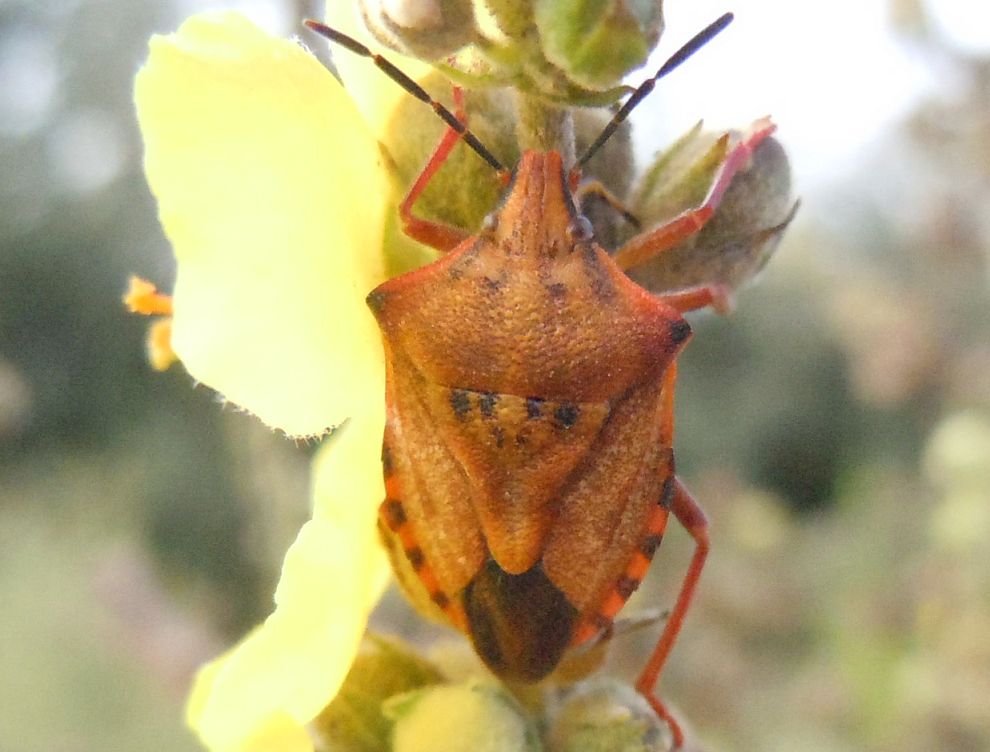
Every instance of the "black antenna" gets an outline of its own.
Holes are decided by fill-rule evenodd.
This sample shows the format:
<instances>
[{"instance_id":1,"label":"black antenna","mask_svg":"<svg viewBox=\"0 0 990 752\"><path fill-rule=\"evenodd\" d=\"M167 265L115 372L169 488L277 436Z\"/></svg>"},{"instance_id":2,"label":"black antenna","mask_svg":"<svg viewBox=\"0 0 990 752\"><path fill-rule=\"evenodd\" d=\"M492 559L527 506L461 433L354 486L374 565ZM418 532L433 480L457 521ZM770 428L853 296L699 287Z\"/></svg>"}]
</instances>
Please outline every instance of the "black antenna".
<instances>
[{"instance_id":1,"label":"black antenna","mask_svg":"<svg viewBox=\"0 0 990 752\"><path fill-rule=\"evenodd\" d=\"M724 29L732 22L734 15L730 12L721 16L698 33L673 54L668 59L653 76L642 83L616 113L597 138L587 149L576 164L576 168L581 168L614 133L631 112L653 89L659 79L671 72Z\"/></svg>"},{"instance_id":2,"label":"black antenna","mask_svg":"<svg viewBox=\"0 0 990 752\"><path fill-rule=\"evenodd\" d=\"M495 170L504 174L507 170L462 122L442 104L433 98L420 86L391 62L382 56L373 52L369 48L345 34L312 19L308 19L303 22L310 29L356 54L368 58L390 78L419 100L429 105L440 118L463 138L464 142Z\"/></svg>"}]
</instances>

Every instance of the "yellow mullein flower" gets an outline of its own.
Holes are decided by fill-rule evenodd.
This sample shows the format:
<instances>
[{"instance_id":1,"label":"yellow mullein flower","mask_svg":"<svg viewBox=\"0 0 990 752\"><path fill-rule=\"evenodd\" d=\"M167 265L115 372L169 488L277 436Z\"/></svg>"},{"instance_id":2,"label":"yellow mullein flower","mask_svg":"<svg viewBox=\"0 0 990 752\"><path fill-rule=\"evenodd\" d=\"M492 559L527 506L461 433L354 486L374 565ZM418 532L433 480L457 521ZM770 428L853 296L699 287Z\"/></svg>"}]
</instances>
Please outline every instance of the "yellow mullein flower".
<instances>
[{"instance_id":1,"label":"yellow mullein flower","mask_svg":"<svg viewBox=\"0 0 990 752\"><path fill-rule=\"evenodd\" d=\"M386 210L395 204L372 122L398 98L383 77L361 80L364 99L356 105L336 79L298 43L269 36L235 13L193 16L174 34L151 39L149 59L136 77L135 101L146 149L145 170L178 263L171 313L171 348L193 377L291 436L317 436L339 426L313 463L313 519L303 527L286 557L272 615L234 648L201 670L188 703L188 720L210 750L313 750L305 725L334 697L353 659L369 613L387 580L388 565L375 537L375 514L384 493L379 459L384 413L384 366L378 330L363 298L384 279L383 232ZM347 28L351 3L336 3L328 10L334 23ZM167 306L145 311L132 290L129 301L147 313L169 313Z\"/></svg>"},{"instance_id":2,"label":"yellow mullein flower","mask_svg":"<svg viewBox=\"0 0 990 752\"><path fill-rule=\"evenodd\" d=\"M380 235L389 192L376 142L342 88L320 63L296 43L269 37L236 15L192 17L174 36L153 38L149 60L136 79L136 102L146 146L145 169L179 265L174 292L173 348L192 375L291 435L316 435L349 417L356 395L382 394L382 356L377 329L363 302L365 294L384 278Z\"/></svg>"}]
</instances>

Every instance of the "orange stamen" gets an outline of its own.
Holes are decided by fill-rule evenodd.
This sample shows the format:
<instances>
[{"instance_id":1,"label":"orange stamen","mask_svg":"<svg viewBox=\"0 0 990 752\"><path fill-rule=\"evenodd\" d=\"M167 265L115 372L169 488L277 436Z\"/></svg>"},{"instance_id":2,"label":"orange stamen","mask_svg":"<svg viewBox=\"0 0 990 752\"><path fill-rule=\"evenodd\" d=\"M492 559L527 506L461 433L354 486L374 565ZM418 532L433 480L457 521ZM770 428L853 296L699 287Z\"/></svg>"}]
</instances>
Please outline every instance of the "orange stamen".
<instances>
[{"instance_id":1,"label":"orange stamen","mask_svg":"<svg viewBox=\"0 0 990 752\"><path fill-rule=\"evenodd\" d=\"M172 318L163 318L152 323L149 329L146 342L147 352L149 362L154 369L160 371L165 371L178 359L171 346L172 324Z\"/></svg>"},{"instance_id":2,"label":"orange stamen","mask_svg":"<svg viewBox=\"0 0 990 752\"><path fill-rule=\"evenodd\" d=\"M129 281L129 288L127 292L121 299L131 312L146 315L171 315L173 311L172 300L171 296L158 293L155 285L148 281L136 276L132 276Z\"/></svg>"}]
</instances>

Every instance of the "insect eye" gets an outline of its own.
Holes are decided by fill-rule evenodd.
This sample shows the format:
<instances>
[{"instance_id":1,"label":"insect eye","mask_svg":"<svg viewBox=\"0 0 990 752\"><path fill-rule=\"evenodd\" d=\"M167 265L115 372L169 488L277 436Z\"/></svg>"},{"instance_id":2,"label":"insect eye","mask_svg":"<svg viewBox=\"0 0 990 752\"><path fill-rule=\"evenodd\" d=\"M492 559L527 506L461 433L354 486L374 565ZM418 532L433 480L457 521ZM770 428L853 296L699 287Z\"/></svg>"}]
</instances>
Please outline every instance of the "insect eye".
<instances>
[{"instance_id":1,"label":"insect eye","mask_svg":"<svg viewBox=\"0 0 990 752\"><path fill-rule=\"evenodd\" d=\"M482 222L480 230L481 233L489 234L495 231L498 223L497 212L491 212L485 216Z\"/></svg>"},{"instance_id":2,"label":"insect eye","mask_svg":"<svg viewBox=\"0 0 990 752\"><path fill-rule=\"evenodd\" d=\"M568 237L575 243L591 241L594 235L594 231L591 223L584 215L580 215L571 220L567 228Z\"/></svg>"}]
</instances>

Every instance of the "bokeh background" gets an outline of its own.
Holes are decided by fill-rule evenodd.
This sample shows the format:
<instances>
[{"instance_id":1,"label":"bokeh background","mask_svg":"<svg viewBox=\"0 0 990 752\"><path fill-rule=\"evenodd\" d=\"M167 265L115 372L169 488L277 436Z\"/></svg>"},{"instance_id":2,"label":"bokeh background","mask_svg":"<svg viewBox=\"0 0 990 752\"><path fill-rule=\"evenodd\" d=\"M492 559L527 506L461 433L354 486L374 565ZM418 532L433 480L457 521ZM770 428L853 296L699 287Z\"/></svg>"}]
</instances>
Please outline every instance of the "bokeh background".
<instances>
[{"instance_id":1,"label":"bokeh background","mask_svg":"<svg viewBox=\"0 0 990 752\"><path fill-rule=\"evenodd\" d=\"M663 691L712 750L915 751L978 752L990 749L990 8L967 0L839 0L829 3L737 0L735 26L662 86L635 116L637 144L644 160L702 115L713 125L739 125L772 112L792 157L802 210L766 272L727 320L702 314L682 366L678 405L679 469L710 514L715 546L699 597L663 681ZM116 0L0 1L0 752L198 749L180 718L190 673L269 612L282 554L306 515L309 447L295 445L219 403L178 368L154 374L144 361L145 321L125 314L119 302L130 272L169 288L174 268L143 178L130 91L150 33L172 31L186 14L208 7L238 7L274 33L297 34L299 18L320 13L318 3ZM680 532L669 535L648 587L630 610L671 603L691 542ZM666 51L726 8L709 0L667 0ZM416 619L390 596L375 621L381 627L418 634ZM615 670L631 677L647 646L630 637L616 647Z\"/></svg>"}]
</instances>

